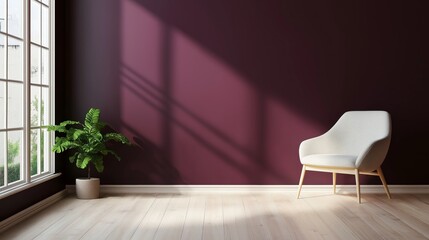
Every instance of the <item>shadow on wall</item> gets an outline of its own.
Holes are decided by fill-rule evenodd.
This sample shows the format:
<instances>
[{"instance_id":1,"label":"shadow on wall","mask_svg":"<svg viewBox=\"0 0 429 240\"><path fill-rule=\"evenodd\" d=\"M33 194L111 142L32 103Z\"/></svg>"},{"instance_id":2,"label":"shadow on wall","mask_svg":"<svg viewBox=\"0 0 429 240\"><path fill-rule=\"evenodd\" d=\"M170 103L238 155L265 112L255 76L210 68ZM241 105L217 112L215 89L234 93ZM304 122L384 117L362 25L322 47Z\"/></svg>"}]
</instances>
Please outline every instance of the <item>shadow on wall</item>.
<instances>
[{"instance_id":1,"label":"shadow on wall","mask_svg":"<svg viewBox=\"0 0 429 240\"><path fill-rule=\"evenodd\" d=\"M261 90L247 83L248 77L236 72L222 61L203 49L198 49L198 44L193 43L179 32L158 19L143 8L133 4L133 0L125 2L122 35L123 40L122 55L122 125L129 126L156 142L170 155L170 162L178 168L187 183L202 184L242 184L283 183L292 179L300 173L293 170L294 166L299 166L296 155L299 142L295 136L291 137L297 128L286 126L297 122L296 118L275 119L279 115L290 115L294 113L285 113L279 103L269 97ZM141 126L141 119L145 119L149 127ZM138 22L139 28L132 24Z\"/></svg>"},{"instance_id":2,"label":"shadow on wall","mask_svg":"<svg viewBox=\"0 0 429 240\"><path fill-rule=\"evenodd\" d=\"M174 140L172 131L179 130L191 138L198 143L195 147L201 147L209 151L211 155L221 160L232 168L237 169L250 180L257 179L264 171L281 180L283 174L273 169L267 169L264 165L263 153L264 149L264 142L260 142L255 149L251 150L239 144L226 133L220 130L187 108L182 104L170 96L165 96L164 90L158 87L129 67L123 65L123 86L129 94L133 94L142 102L160 114L165 122L162 128L164 131L163 139ZM170 148L165 144L163 149L169 149L165 158L167 161L175 158L170 155L174 150ZM192 167L198 169L198 165L211 165L206 161L192 162ZM133 134L137 134L137 131L124 122L122 126ZM262 111L256 115L260 117L256 121L263 121L264 115ZM246 162L241 162L236 158L252 159ZM259 133L263 134L263 124L260 124ZM227 151L232 148L233 153ZM190 153L190 159L194 158ZM165 130L170 128L174 130ZM202 182L193 182L196 184ZM217 143L221 142L222 146ZM259 139L263 139L262 135ZM137 105L136 108L142 105ZM192 172L193 175L197 173ZM180 116L186 116L186 118Z\"/></svg>"},{"instance_id":3,"label":"shadow on wall","mask_svg":"<svg viewBox=\"0 0 429 240\"><path fill-rule=\"evenodd\" d=\"M137 184L185 184L181 178L179 173L167 160L165 152L149 140L136 133L134 138L133 136L133 143L131 146L116 144L110 147L121 157L120 161L110 155L106 157L104 162L105 168L103 173L92 171L91 175L94 177L99 177L102 184ZM69 171L70 175L68 180L68 184L72 183L76 177L82 177L86 176L86 170L77 169L68 162L70 168L74 169Z\"/></svg>"},{"instance_id":4,"label":"shadow on wall","mask_svg":"<svg viewBox=\"0 0 429 240\"><path fill-rule=\"evenodd\" d=\"M210 75L216 74L208 65L213 63L195 53L182 42L187 37L191 43L238 73L236 78L249 84L256 92L256 101L251 102L256 109L248 119L257 129L251 137L260 141L249 146L241 141L223 141L241 151L250 160L244 163L252 170L239 169L251 178L236 178L240 181L267 183L294 183L299 167L296 151L301 140L325 132L347 110L382 109L391 112L394 125L394 135L390 152L384 167L391 183L424 182L424 172L409 176L401 171L404 166L402 159L411 153L417 157L413 160L415 164L427 163L418 157L423 152L415 154L415 145L423 146L425 141L415 138L420 128L409 121L424 124L423 118L409 118L410 111L421 112L421 104L428 105L424 101L427 73L422 52L429 52L426 43L429 35L421 30L427 18L419 6L396 3L371 2L370 7L364 2L360 3L339 1L319 2L267 1L259 3L244 1L224 1L202 2L190 0L180 2L170 1L157 2L141 0L133 0L134 7L140 7L153 16L167 32L164 36L161 72L169 87L165 100L173 104L179 102L187 107L199 119L206 119L206 126L210 124L208 109L202 109L211 104L194 104L199 101L210 102L203 94L213 96L217 88L211 88ZM290 111L291 115L271 115L273 98L281 107ZM228 137L238 130L221 124L212 124L209 128L215 128ZM309 183L329 183L331 178L315 174L315 178L309 177ZM280 118L285 124L277 124L272 128L283 133L283 137L273 136L270 129L276 121L269 118ZM231 85L227 84L217 92L217 97L228 98L227 88ZM240 162L239 157L231 159L220 156L222 160L229 163ZM219 108L231 108L232 102L242 97L238 96ZM189 88L186 94L192 98L183 97L180 93L184 85ZM343 183L352 183L353 179L344 176ZM405 138L411 141L404 144L399 141ZM222 82L224 75L219 74L217 80ZM276 147L270 147L277 142L285 143ZM208 88L200 87L200 82L207 84ZM256 154L245 154L257 148ZM363 182L378 182L369 178ZM177 111L170 106L173 116ZM191 128L199 129L194 123ZM221 148L224 153L229 148ZM205 73L199 74L199 69Z\"/></svg>"},{"instance_id":5,"label":"shadow on wall","mask_svg":"<svg viewBox=\"0 0 429 240\"><path fill-rule=\"evenodd\" d=\"M136 133L136 137L133 137L134 144L131 146L123 146L117 149L120 156L125 156L122 161L118 162L113 159L109 162L109 166L101 176L101 181L108 182L108 184L148 184L152 183L159 184L184 184L178 171L169 162L164 151L152 142Z\"/></svg>"},{"instance_id":6,"label":"shadow on wall","mask_svg":"<svg viewBox=\"0 0 429 240\"><path fill-rule=\"evenodd\" d=\"M284 106L324 127L329 127L345 111L352 109L385 109L395 115L403 114L404 108L421 109L415 104L424 102L425 90L419 88L424 86L427 75L424 53L428 51L426 43L429 34L421 30L425 22L423 11L418 6L399 3L384 4L384 2L348 2L332 0L327 2L307 1L268 1L251 3L241 0L232 2L223 0L219 1L201 2L196 0L176 1L164 1L130 0L151 13L171 30L184 34L202 48L214 55L238 72L259 91L280 100ZM168 71L171 78L174 59L163 61L168 63L162 71ZM172 51L167 57L173 58L181 51L169 46L166 51ZM174 38L175 34L169 32L168 37ZM175 40L169 39L169 43L173 45ZM371 3L371 7L364 4Z\"/></svg>"},{"instance_id":7,"label":"shadow on wall","mask_svg":"<svg viewBox=\"0 0 429 240\"><path fill-rule=\"evenodd\" d=\"M229 184L297 184L301 166L298 159L298 146L301 141L326 131L346 110L381 109L391 112L393 121L393 136L391 150L383 167L389 183L425 183L425 171L414 170L413 176L401 175L408 166L427 164L422 158L426 141L415 137L425 133L418 126L424 124L425 117L410 116L410 112L418 112L429 107L425 97L427 73L424 58L427 54L427 33L423 32L423 8L395 3L327 1L281 1L271 0L262 2L234 1L161 1L125 0L107 4L100 0L89 3L79 0L69 4L76 9L72 25L75 39L73 53L72 96L68 103L74 116L82 115L91 105L101 108L107 119L116 128L144 143L145 148L125 153L124 161L119 164L109 160L109 167L122 174L106 173L105 183L142 184L150 183ZM331 182L330 174L316 174L307 176L306 184L327 184ZM339 184L353 183L353 178L339 177ZM147 159L149 154L151 159L162 159L159 164ZM404 158L411 160L406 164L402 163ZM150 176L152 167L156 176Z\"/></svg>"}]
</instances>

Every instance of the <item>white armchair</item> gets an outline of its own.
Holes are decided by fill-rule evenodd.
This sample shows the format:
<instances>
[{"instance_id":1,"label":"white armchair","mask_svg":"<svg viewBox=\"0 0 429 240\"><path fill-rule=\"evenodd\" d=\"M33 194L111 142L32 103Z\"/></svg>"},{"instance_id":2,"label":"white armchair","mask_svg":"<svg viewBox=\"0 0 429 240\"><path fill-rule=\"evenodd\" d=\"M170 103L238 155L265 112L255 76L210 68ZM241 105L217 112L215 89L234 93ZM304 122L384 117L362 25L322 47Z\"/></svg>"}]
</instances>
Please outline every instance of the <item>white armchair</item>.
<instances>
[{"instance_id":1,"label":"white armchair","mask_svg":"<svg viewBox=\"0 0 429 240\"><path fill-rule=\"evenodd\" d=\"M391 198L390 193L380 166L383 162L387 154L391 138L391 122L389 113L382 111L350 111L343 114L334 126L327 132L320 136L303 141L300 145L299 150L300 161L303 165L297 197L299 198L304 178L306 171L333 172L333 187L334 195L336 192L336 173L355 175L358 202L361 203L359 178L359 174L379 176L389 199Z\"/></svg>"}]
</instances>

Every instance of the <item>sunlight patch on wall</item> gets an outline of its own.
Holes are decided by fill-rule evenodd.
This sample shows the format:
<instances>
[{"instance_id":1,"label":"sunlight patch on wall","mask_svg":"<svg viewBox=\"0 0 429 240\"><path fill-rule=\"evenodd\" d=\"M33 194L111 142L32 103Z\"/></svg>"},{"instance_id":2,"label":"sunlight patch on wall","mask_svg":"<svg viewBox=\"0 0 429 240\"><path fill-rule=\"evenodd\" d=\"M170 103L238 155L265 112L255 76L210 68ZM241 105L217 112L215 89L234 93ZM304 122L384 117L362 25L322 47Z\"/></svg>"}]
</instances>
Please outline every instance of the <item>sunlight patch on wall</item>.
<instances>
[{"instance_id":1,"label":"sunlight patch on wall","mask_svg":"<svg viewBox=\"0 0 429 240\"><path fill-rule=\"evenodd\" d=\"M130 0L122 1L121 49L122 56L121 79L121 100L122 120L127 127L126 131L133 135L144 135L152 141L159 144L163 140L159 130L163 118L157 109L162 106L158 101L160 93L155 89L160 89L162 84L162 71L161 60L162 56L161 52L163 24L158 18L134 1Z\"/></svg>"},{"instance_id":2,"label":"sunlight patch on wall","mask_svg":"<svg viewBox=\"0 0 429 240\"><path fill-rule=\"evenodd\" d=\"M135 1L124 0L122 10L123 19L121 32L122 55L121 78L121 101L122 121L131 135L147 138L161 148L168 155L168 159L176 168L185 182L191 184L226 184L249 183L256 180L263 182L280 182L289 169L293 169L299 164L297 135L302 134L303 128L310 135L319 131L314 125L287 108L284 103L275 99L253 84L254 79L250 79L233 68L224 60L184 32L164 22ZM285 156L297 156L293 159L283 159Z\"/></svg>"},{"instance_id":3,"label":"sunlight patch on wall","mask_svg":"<svg viewBox=\"0 0 429 240\"><path fill-rule=\"evenodd\" d=\"M192 129L176 128L174 136L176 144L173 151L177 161L192 167L181 169L193 178L198 168L202 176L196 176L202 178L207 178L209 182L217 182L234 177L238 182L250 178L256 174L265 172L260 167L260 160L258 154L260 132L262 127L260 123L261 109L258 107L263 100L260 91L250 84L248 79L237 72L216 56L191 39L184 32L174 31L173 51L173 80L174 98L183 105L186 109L174 108L174 113L178 120ZM212 172L216 179L210 179Z\"/></svg>"}]
</instances>

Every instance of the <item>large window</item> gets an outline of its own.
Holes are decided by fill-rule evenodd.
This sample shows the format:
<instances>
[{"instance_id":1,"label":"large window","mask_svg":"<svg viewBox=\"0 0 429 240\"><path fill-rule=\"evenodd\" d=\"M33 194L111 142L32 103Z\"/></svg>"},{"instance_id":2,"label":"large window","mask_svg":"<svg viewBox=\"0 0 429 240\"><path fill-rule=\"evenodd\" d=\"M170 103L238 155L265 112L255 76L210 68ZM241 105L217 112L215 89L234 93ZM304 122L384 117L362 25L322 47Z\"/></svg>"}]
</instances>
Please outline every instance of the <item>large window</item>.
<instances>
[{"instance_id":1,"label":"large window","mask_svg":"<svg viewBox=\"0 0 429 240\"><path fill-rule=\"evenodd\" d=\"M53 59L53 26L54 0L0 0L0 192L30 183L52 173L54 168L53 163L53 156L51 152L52 134L47 132L46 126L53 122Z\"/></svg>"}]
</instances>

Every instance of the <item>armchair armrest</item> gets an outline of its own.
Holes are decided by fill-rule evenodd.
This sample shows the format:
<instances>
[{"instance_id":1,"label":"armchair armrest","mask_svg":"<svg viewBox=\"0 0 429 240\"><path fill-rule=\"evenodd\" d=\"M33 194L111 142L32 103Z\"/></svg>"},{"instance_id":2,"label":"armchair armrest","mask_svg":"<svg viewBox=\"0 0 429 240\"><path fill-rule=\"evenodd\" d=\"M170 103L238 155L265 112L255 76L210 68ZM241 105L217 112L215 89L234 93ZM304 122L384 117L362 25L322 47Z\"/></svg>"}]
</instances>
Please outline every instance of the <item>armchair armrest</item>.
<instances>
[{"instance_id":1,"label":"armchair armrest","mask_svg":"<svg viewBox=\"0 0 429 240\"><path fill-rule=\"evenodd\" d=\"M333 143L333 142L329 135L325 133L325 134L312 138L305 140L300 144L299 149L299 157L302 158L309 155L315 154L332 153Z\"/></svg>"},{"instance_id":2,"label":"armchair armrest","mask_svg":"<svg viewBox=\"0 0 429 240\"><path fill-rule=\"evenodd\" d=\"M390 143L391 138L390 135L386 137L378 140L369 145L361 154L360 153L356 161L356 165L359 170L364 171L372 172L373 171L380 167L384 160L387 154Z\"/></svg>"}]
</instances>

